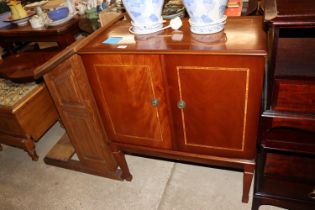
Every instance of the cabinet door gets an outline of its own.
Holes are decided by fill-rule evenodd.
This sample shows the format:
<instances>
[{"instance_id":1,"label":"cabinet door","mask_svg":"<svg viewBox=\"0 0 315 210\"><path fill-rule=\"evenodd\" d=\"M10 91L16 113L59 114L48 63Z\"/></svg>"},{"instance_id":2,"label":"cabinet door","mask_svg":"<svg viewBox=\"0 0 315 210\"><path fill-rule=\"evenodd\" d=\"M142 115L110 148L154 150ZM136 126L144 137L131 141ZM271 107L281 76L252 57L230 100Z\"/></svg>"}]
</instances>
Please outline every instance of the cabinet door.
<instances>
[{"instance_id":1,"label":"cabinet door","mask_svg":"<svg viewBox=\"0 0 315 210\"><path fill-rule=\"evenodd\" d=\"M170 93L171 106L174 118L176 140L179 150L188 152L227 157L254 158L255 152L256 137L258 124L264 64L264 58L256 56L191 56L187 55L177 56L170 55L165 57L166 68Z\"/></svg>"},{"instance_id":2,"label":"cabinet door","mask_svg":"<svg viewBox=\"0 0 315 210\"><path fill-rule=\"evenodd\" d=\"M86 55L82 56L93 91L100 109L104 124L111 140L115 142L128 144L154 147L161 148L170 148L171 146L168 112L166 105L165 93L161 70L160 56L128 55L116 55Z\"/></svg>"},{"instance_id":3,"label":"cabinet door","mask_svg":"<svg viewBox=\"0 0 315 210\"><path fill-rule=\"evenodd\" d=\"M101 122L95 101L92 95L83 67L82 62L79 56L74 55L56 67L44 76L44 78L50 93L54 101L70 140L81 162L90 172L92 171L111 177L117 177L117 163L108 144L108 141Z\"/></svg>"}]
</instances>

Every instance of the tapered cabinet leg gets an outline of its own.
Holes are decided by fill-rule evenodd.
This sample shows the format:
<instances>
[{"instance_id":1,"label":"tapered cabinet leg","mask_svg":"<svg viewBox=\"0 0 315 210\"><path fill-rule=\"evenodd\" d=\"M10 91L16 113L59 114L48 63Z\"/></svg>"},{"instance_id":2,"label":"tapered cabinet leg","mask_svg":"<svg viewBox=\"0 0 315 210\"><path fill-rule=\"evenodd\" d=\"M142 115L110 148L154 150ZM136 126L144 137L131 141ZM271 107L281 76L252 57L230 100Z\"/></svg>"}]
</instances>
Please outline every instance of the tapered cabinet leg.
<instances>
[{"instance_id":1,"label":"tapered cabinet leg","mask_svg":"<svg viewBox=\"0 0 315 210\"><path fill-rule=\"evenodd\" d=\"M37 161L39 158L36 152L35 147L33 140L29 137L24 141L25 150L29 155L32 159L33 161Z\"/></svg>"},{"instance_id":2,"label":"tapered cabinet leg","mask_svg":"<svg viewBox=\"0 0 315 210\"><path fill-rule=\"evenodd\" d=\"M255 198L253 198L252 206L251 210L258 210L260 206L261 203L260 203L259 199Z\"/></svg>"},{"instance_id":3,"label":"tapered cabinet leg","mask_svg":"<svg viewBox=\"0 0 315 210\"><path fill-rule=\"evenodd\" d=\"M126 161L125 156L125 155L122 151L117 149L118 148L113 148L113 154L118 164L122 171L122 177L120 178L127 180L127 181L131 181L132 180L132 176L129 170L129 168Z\"/></svg>"},{"instance_id":4,"label":"tapered cabinet leg","mask_svg":"<svg viewBox=\"0 0 315 210\"><path fill-rule=\"evenodd\" d=\"M248 203L249 197L249 193L254 173L254 169L255 165L254 164L252 165L245 165L244 169L243 182L243 189L242 202L244 203Z\"/></svg>"}]
</instances>

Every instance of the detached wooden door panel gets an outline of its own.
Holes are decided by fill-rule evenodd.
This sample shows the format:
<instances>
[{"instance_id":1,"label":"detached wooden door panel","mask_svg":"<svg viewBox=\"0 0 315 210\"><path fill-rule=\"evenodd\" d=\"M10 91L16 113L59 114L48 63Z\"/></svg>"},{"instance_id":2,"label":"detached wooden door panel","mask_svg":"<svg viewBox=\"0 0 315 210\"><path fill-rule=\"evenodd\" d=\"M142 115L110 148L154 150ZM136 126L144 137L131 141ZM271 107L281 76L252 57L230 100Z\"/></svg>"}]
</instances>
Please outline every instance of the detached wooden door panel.
<instances>
[{"instance_id":1,"label":"detached wooden door panel","mask_svg":"<svg viewBox=\"0 0 315 210\"><path fill-rule=\"evenodd\" d=\"M212 155L231 157L248 158L254 158L258 117L259 117L260 97L262 85L263 68L253 70L254 66L252 62L256 59L249 59L249 64L243 65L244 61L241 57L225 56L191 56L183 57L179 60L174 56L166 56L166 68L171 92L170 94L173 113L175 118L174 122L176 129L175 133L178 147L182 151ZM259 62L263 65L263 58Z\"/></svg>"},{"instance_id":2,"label":"detached wooden door panel","mask_svg":"<svg viewBox=\"0 0 315 210\"><path fill-rule=\"evenodd\" d=\"M155 147L167 149L171 147L171 143L168 113L161 69L161 64L159 56L129 55L82 55L83 59L93 91L98 103L105 126L111 140L115 142Z\"/></svg>"},{"instance_id":3,"label":"detached wooden door panel","mask_svg":"<svg viewBox=\"0 0 315 210\"><path fill-rule=\"evenodd\" d=\"M80 161L83 164L96 171L104 172L115 173L117 168L117 164L108 145L107 138L102 126L94 99L91 94L91 90L83 68L82 62L79 56L75 55L69 59L58 65L55 69L44 76L46 83L55 102L60 115L70 140L75 149Z\"/></svg>"}]
</instances>

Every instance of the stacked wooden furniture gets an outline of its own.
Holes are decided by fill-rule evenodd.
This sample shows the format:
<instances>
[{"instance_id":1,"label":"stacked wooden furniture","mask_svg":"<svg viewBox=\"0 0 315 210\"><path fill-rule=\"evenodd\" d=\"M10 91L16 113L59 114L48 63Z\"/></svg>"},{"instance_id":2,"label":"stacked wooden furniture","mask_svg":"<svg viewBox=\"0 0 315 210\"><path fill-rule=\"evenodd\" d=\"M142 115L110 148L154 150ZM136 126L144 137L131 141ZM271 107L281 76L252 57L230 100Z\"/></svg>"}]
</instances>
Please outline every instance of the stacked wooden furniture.
<instances>
[{"instance_id":1,"label":"stacked wooden furniture","mask_svg":"<svg viewBox=\"0 0 315 210\"><path fill-rule=\"evenodd\" d=\"M57 160L50 156L46 158L46 162L68 168L109 176L114 173L117 165L121 167L124 177L131 177L122 156L114 156L114 162L109 155L120 151L240 169L244 171L243 201L247 203L255 162L257 132L266 53L266 38L263 30L261 17L237 17L228 19L224 32L212 35L198 35L190 33L188 21L184 21L184 26L177 32L168 29L161 33L146 35L134 35L129 33L130 21L121 21L107 29L102 29L72 48L36 71L37 76L43 75L59 111L70 140L78 155L80 161L76 166L66 161ZM122 38L118 45L104 44L104 40L117 36Z\"/></svg>"},{"instance_id":2,"label":"stacked wooden furniture","mask_svg":"<svg viewBox=\"0 0 315 210\"><path fill-rule=\"evenodd\" d=\"M43 29L37 30L39 29L33 29L30 24L25 26L21 26L17 27L18 26L12 24L10 27L0 28L0 46L6 49L11 54L15 52L14 46L14 42L55 42L59 45L59 49L63 49L70 44L75 41L75 36L80 32L79 23L79 17L75 17L67 22L63 24L56 26L48 27Z\"/></svg>"},{"instance_id":3,"label":"stacked wooden furniture","mask_svg":"<svg viewBox=\"0 0 315 210\"><path fill-rule=\"evenodd\" d=\"M252 209L258 209L260 205L273 205L291 209L314 209L315 205L315 175L314 171L315 161L315 50L315 3L311 0L293 0L289 1L279 0L265 0L265 18L268 29L270 45L270 60L268 74L265 110L262 115L261 143L257 166L253 205Z\"/></svg>"},{"instance_id":4,"label":"stacked wooden furniture","mask_svg":"<svg viewBox=\"0 0 315 210\"><path fill-rule=\"evenodd\" d=\"M58 115L48 91L44 84L26 83L28 84L16 84L4 79L0 79L0 143L21 148L25 150L31 157L34 161L38 159L35 148L34 141L38 141L43 134L57 121ZM0 149L2 148L0 144Z\"/></svg>"},{"instance_id":5,"label":"stacked wooden furniture","mask_svg":"<svg viewBox=\"0 0 315 210\"><path fill-rule=\"evenodd\" d=\"M25 150L30 155L33 160L39 159L36 153L34 141L38 141L42 135L58 120L58 114L48 91L44 84L37 84L34 82L33 73L34 68L44 63L57 52L53 50L44 50L46 51L26 52L21 52L17 54L11 55L2 60L0 64L0 143L21 148Z\"/></svg>"}]
</instances>

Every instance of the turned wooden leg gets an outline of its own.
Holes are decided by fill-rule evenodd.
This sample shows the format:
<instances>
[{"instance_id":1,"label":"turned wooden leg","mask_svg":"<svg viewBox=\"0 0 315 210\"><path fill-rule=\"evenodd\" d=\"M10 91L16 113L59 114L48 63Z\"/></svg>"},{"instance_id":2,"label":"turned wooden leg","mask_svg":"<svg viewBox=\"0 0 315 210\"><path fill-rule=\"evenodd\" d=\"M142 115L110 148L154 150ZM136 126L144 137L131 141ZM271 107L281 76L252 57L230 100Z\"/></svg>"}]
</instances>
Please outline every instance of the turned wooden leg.
<instances>
[{"instance_id":1,"label":"turned wooden leg","mask_svg":"<svg viewBox=\"0 0 315 210\"><path fill-rule=\"evenodd\" d=\"M244 203L248 203L249 197L249 193L253 176L254 172L255 164L251 165L245 165L244 169L243 184L243 189L242 202Z\"/></svg>"},{"instance_id":2,"label":"turned wooden leg","mask_svg":"<svg viewBox=\"0 0 315 210\"><path fill-rule=\"evenodd\" d=\"M122 171L122 177L120 178L127 180L127 181L131 181L132 180L132 176L130 172L125 158L125 154L120 150L119 151L116 147L113 152L113 154L118 164Z\"/></svg>"},{"instance_id":3,"label":"turned wooden leg","mask_svg":"<svg viewBox=\"0 0 315 210\"><path fill-rule=\"evenodd\" d=\"M39 157L38 156L35 149L35 145L33 141L29 136L24 142L25 150L29 155L32 159L33 161L37 161Z\"/></svg>"}]
</instances>

